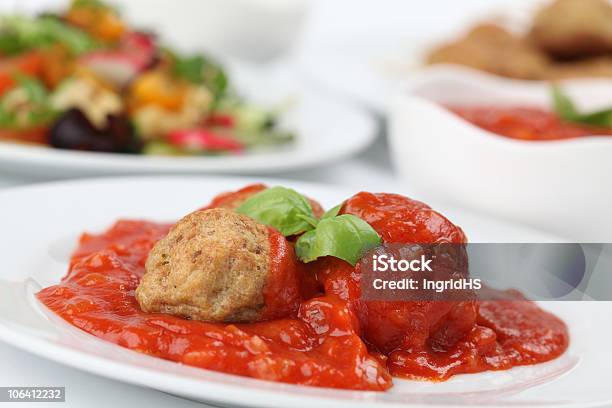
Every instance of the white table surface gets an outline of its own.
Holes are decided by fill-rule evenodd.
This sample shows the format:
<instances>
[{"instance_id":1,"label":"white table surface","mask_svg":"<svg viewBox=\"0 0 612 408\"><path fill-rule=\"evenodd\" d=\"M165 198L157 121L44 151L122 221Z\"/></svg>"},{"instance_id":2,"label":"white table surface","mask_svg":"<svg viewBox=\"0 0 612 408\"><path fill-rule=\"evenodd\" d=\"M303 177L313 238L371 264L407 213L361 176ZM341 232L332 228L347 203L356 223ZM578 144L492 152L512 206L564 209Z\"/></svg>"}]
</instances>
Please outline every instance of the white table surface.
<instances>
[{"instance_id":1,"label":"white table surface","mask_svg":"<svg viewBox=\"0 0 612 408\"><path fill-rule=\"evenodd\" d=\"M456 1L434 0L426 2L417 2L401 0L313 0L316 4L307 31L304 36L302 47L309 50L338 32L349 32L367 27L373 32L382 32L391 36L417 32L422 35L428 31L445 30L460 23L465 18L475 11L489 9L496 3L508 3L508 0L465 0L459 8ZM4 344L0 344L0 386L66 386L66 403L49 405L56 407L102 407L145 406L150 408L163 407L200 407L206 405L167 395L157 391L129 385L95 376L36 357ZM275 175L283 178L337 184L368 190L409 192L409 186L402 185L395 176L390 163L383 129L378 139L369 151L344 162L307 171L291 172ZM0 189L42 181L36 179L10 176L0 174ZM0 406L26 407L24 403L6 404ZM452 8L452 12L439 13L445 5ZM38 403L34 405L44 407L46 403Z\"/></svg>"}]
</instances>

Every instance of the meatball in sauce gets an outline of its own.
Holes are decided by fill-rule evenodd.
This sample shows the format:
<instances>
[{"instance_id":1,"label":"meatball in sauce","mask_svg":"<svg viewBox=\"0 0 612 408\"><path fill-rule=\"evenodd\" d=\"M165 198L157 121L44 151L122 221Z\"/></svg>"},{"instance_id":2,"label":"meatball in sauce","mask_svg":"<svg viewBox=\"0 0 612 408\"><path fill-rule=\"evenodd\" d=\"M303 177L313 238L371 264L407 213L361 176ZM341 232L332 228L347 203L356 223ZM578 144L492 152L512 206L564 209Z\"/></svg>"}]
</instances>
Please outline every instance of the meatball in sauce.
<instances>
[{"instance_id":1,"label":"meatball in sauce","mask_svg":"<svg viewBox=\"0 0 612 408\"><path fill-rule=\"evenodd\" d=\"M145 266L146 272L136 292L136 297L143 311L167 313L192 319L214 322L252 322L287 316L296 312L301 300L299 285L301 280L298 276L300 269L292 247L277 231L247 217L226 209L218 208L191 213L173 226L168 235L156 243L149 255Z\"/></svg>"},{"instance_id":2,"label":"meatball in sauce","mask_svg":"<svg viewBox=\"0 0 612 408\"><path fill-rule=\"evenodd\" d=\"M258 185L216 197L211 204L172 225L140 221L120 221L103 234L84 234L67 273L59 284L42 290L37 296L43 304L72 324L93 335L126 348L192 366L271 381L358 390L383 391L393 386L392 376L431 381L443 381L456 374L507 369L511 367L549 361L564 353L569 343L568 329L561 320L521 297L503 292L489 296L489 301L367 301L361 298L360 267L329 256L304 264L296 259L293 243L276 231L232 210L266 186ZM381 236L383 243L462 243L468 242L462 229L425 204L396 194L359 193L345 201L339 213L359 216Z\"/></svg>"}]
</instances>

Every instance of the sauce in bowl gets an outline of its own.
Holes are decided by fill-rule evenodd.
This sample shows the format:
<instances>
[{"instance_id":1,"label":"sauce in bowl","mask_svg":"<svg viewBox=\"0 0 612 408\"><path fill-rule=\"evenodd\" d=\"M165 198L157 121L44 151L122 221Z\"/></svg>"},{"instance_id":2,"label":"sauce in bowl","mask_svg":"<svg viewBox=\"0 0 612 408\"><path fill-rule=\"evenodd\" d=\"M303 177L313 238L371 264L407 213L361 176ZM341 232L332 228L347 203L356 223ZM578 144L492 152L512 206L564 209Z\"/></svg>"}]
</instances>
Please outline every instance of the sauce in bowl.
<instances>
[{"instance_id":1,"label":"sauce in bowl","mask_svg":"<svg viewBox=\"0 0 612 408\"><path fill-rule=\"evenodd\" d=\"M558 115L553 112L534 107L512 106L508 107L494 106L448 106L449 110L467 121L480 128L505 137L522 140L540 141L559 140L598 135L599 136L612 135L612 128L604 128L578 124L564 121Z\"/></svg>"}]
</instances>

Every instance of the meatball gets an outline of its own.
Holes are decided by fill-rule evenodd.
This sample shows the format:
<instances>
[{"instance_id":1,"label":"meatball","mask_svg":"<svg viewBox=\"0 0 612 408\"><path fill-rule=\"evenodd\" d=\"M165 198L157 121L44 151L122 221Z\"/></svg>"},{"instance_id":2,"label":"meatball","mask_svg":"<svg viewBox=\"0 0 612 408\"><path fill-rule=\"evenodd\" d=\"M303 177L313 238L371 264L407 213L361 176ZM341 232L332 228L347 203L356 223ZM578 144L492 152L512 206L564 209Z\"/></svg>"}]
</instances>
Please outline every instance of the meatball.
<instances>
[{"instance_id":1,"label":"meatball","mask_svg":"<svg viewBox=\"0 0 612 408\"><path fill-rule=\"evenodd\" d=\"M300 268L292 247L280 233L245 216L226 209L219 208L193 212L179 221L164 238L158 241L148 256L145 267L146 271L136 292L136 297L143 311L167 313L197 320L216 322L255 322L290 315L296 311L301 300L300 289Z\"/></svg>"},{"instance_id":2,"label":"meatball","mask_svg":"<svg viewBox=\"0 0 612 408\"><path fill-rule=\"evenodd\" d=\"M397 348L408 349L424 347L426 344L439 350L449 349L471 331L476 321L477 313L477 304L475 300L457 301L406 301L402 302L384 301L369 301L361 303L361 319L365 337L380 349L386 352L390 352ZM462 229L424 203L396 194L380 194L360 193L348 200L341 212L356 215L370 223L380 233L385 243L442 243L463 244L468 241Z\"/></svg>"},{"instance_id":3,"label":"meatball","mask_svg":"<svg viewBox=\"0 0 612 408\"><path fill-rule=\"evenodd\" d=\"M477 304L475 300L448 301L442 300L402 301L365 300L361 297L360 280L361 273L359 263L355 268L347 263L336 258L324 258L315 265L318 278L323 283L326 293L336 295L352 303L358 312L363 338L377 349L385 353L390 353L397 349L419 349L429 345L439 351L449 349L471 332L476 322L477 314ZM363 192L348 199L341 209L341 214L351 214L359 217L368 222L381 236L384 243L410 243L435 244L440 243L462 244L468 241L462 230L440 214L425 204L397 194L375 194Z\"/></svg>"},{"instance_id":4,"label":"meatball","mask_svg":"<svg viewBox=\"0 0 612 408\"><path fill-rule=\"evenodd\" d=\"M220 194L214 198L209 205L202 209L219 208L224 208L232 210L236 209L245 201L254 195L268 188L265 184L253 184L232 192L228 192ZM314 214L317 217L321 217L325 212L322 206L315 200L308 198L310 204Z\"/></svg>"},{"instance_id":5,"label":"meatball","mask_svg":"<svg viewBox=\"0 0 612 408\"><path fill-rule=\"evenodd\" d=\"M536 14L529 36L530 40L540 48L556 58L562 59L577 58L596 55L610 55L612 51L612 5L606 0L558 0L543 8Z\"/></svg>"},{"instance_id":6,"label":"meatball","mask_svg":"<svg viewBox=\"0 0 612 408\"><path fill-rule=\"evenodd\" d=\"M491 24L482 24L475 27L464 37L452 43L441 46L433 50L427 58L427 64L437 64L442 63L464 65L498 75L522 79L541 79L550 63L548 57L529 42L497 25Z\"/></svg>"},{"instance_id":7,"label":"meatball","mask_svg":"<svg viewBox=\"0 0 612 408\"><path fill-rule=\"evenodd\" d=\"M461 228L424 203L398 194L380 193L376 194L361 192L348 199L341 210L341 214L352 214L368 222L382 237L385 243L427 243L431 244L444 242L449 243L467 243L467 238Z\"/></svg>"}]
</instances>

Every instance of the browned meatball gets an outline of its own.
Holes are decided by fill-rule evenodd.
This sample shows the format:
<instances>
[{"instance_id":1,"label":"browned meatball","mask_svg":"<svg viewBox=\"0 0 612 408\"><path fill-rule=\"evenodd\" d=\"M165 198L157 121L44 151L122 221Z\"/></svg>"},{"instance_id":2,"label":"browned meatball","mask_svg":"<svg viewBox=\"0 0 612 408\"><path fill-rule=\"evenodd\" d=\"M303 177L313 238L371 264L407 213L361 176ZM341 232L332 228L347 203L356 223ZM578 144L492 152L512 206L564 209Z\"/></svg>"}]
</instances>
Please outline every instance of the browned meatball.
<instances>
[{"instance_id":1,"label":"browned meatball","mask_svg":"<svg viewBox=\"0 0 612 408\"><path fill-rule=\"evenodd\" d=\"M193 212L182 219L171 229L166 237L158 241L148 256L145 275L136 291L136 297L143 311L167 313L193 319L214 322L254 322L288 315L297 310L301 299L300 294L297 262L292 247L278 232L247 217L226 209L219 208Z\"/></svg>"},{"instance_id":2,"label":"browned meatball","mask_svg":"<svg viewBox=\"0 0 612 408\"><path fill-rule=\"evenodd\" d=\"M464 65L498 75L515 78L526 79L541 79L549 63L547 56L523 39L494 24L480 24L471 29L466 36L452 43L441 46L431 52L427 59L427 64L436 64L443 63Z\"/></svg>"},{"instance_id":3,"label":"browned meatball","mask_svg":"<svg viewBox=\"0 0 612 408\"><path fill-rule=\"evenodd\" d=\"M596 55L612 55L612 5L606 0L558 0L543 8L536 14L529 37L538 47L555 57L565 59Z\"/></svg>"}]
</instances>

